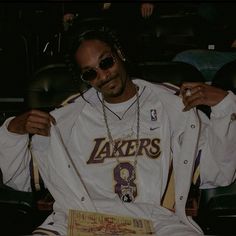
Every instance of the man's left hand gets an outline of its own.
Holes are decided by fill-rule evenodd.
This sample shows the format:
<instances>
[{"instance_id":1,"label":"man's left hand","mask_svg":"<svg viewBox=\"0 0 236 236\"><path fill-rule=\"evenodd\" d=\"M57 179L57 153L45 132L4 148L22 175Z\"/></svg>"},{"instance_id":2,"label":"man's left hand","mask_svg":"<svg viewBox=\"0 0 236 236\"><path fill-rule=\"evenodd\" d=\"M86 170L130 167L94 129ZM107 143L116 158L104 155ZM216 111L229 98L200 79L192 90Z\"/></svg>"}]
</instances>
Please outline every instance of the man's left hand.
<instances>
[{"instance_id":1,"label":"man's left hand","mask_svg":"<svg viewBox=\"0 0 236 236\"><path fill-rule=\"evenodd\" d=\"M182 97L185 107L183 111L187 111L199 105L205 105L212 106L216 105L223 100L226 95L228 94L228 92L224 90L204 83L196 82L186 82L184 83L183 83L180 89L180 93Z\"/></svg>"}]
</instances>

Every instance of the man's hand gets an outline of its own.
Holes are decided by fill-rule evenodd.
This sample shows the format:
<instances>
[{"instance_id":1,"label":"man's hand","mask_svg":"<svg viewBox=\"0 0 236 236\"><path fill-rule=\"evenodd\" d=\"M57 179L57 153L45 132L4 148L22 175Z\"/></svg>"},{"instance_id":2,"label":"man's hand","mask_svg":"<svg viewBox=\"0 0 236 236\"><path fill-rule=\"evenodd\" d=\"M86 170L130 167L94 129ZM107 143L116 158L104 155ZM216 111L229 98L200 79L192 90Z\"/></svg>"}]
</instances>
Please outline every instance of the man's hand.
<instances>
[{"instance_id":1,"label":"man's hand","mask_svg":"<svg viewBox=\"0 0 236 236\"><path fill-rule=\"evenodd\" d=\"M45 136L49 136L50 135L50 131L51 123L55 124L56 122L54 118L49 113L37 110L32 110L25 113L15 117L15 118L11 120L8 126L8 131L19 134L36 134Z\"/></svg>"},{"instance_id":2,"label":"man's hand","mask_svg":"<svg viewBox=\"0 0 236 236\"><path fill-rule=\"evenodd\" d=\"M150 3L142 3L141 6L141 13L142 17L146 19L150 17L152 15L154 8L154 4Z\"/></svg>"},{"instance_id":3,"label":"man's hand","mask_svg":"<svg viewBox=\"0 0 236 236\"><path fill-rule=\"evenodd\" d=\"M212 106L216 105L224 99L224 98L228 93L228 92L219 88L217 88L213 86L198 82L186 82L181 86L180 93L182 97L185 107L183 111L187 111L194 107L198 106L199 105L205 105Z\"/></svg>"}]
</instances>

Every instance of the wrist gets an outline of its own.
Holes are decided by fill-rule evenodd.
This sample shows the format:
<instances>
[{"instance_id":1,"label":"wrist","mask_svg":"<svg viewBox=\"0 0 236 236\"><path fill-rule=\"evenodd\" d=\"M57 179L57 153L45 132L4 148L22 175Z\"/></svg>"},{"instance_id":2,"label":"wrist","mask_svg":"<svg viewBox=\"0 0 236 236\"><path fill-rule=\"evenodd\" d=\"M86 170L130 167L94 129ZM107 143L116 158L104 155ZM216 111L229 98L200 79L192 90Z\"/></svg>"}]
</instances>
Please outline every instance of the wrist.
<instances>
[{"instance_id":1,"label":"wrist","mask_svg":"<svg viewBox=\"0 0 236 236\"><path fill-rule=\"evenodd\" d=\"M27 133L25 132L24 131L17 123L18 121L15 120L15 117L9 120L8 124L6 124L6 128L8 132L20 135L23 135Z\"/></svg>"}]
</instances>

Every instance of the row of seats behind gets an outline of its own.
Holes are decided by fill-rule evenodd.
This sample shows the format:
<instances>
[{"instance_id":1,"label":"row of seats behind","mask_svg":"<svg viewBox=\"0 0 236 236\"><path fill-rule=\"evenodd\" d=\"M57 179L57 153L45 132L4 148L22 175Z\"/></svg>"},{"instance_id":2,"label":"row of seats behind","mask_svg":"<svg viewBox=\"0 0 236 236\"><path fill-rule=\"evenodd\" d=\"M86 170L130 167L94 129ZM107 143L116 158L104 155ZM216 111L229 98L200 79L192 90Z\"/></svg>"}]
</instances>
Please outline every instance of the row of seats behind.
<instances>
[{"instance_id":1,"label":"row of seats behind","mask_svg":"<svg viewBox=\"0 0 236 236\"><path fill-rule=\"evenodd\" d=\"M66 98L82 89L83 90L87 89L86 85L82 84L72 76L66 64L52 64L42 68L35 73L33 79L28 87L28 92L27 96L29 101L28 107L44 109L48 111L59 105ZM235 221L236 206L235 205L236 200L235 183L231 186L202 191L202 195L200 203L199 214L196 218L206 233L211 234L232 233L232 225ZM40 224L45 217L52 211L50 210L38 210L35 200L35 196L31 193L23 193L18 191L10 190L2 184L1 190L0 203L1 212L10 215L14 215L14 227L10 224L1 223L2 232L7 232L12 231L10 235L17 235L29 233L36 224ZM134 66L131 71L133 76L143 78L146 80L158 83L167 82L179 85L184 81L199 81L204 82L202 75L196 68L188 64L175 62L161 63L145 63ZM220 87L224 86L225 89L232 89L235 93L236 71L236 61L228 64L220 70L216 77L214 84ZM220 227L217 226L220 219L224 219Z\"/></svg>"}]
</instances>

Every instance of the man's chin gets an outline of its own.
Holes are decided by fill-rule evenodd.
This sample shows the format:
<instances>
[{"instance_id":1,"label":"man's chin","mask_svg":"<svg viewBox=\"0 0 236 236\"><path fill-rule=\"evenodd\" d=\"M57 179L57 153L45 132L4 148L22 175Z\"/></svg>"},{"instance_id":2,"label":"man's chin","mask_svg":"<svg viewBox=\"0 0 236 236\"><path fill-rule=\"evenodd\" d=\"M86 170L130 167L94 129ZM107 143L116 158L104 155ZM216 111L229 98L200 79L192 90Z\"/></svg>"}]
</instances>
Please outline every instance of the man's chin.
<instances>
[{"instance_id":1,"label":"man's chin","mask_svg":"<svg viewBox=\"0 0 236 236\"><path fill-rule=\"evenodd\" d=\"M122 95L124 90L122 87L116 87L109 89L105 91L101 91L103 94L106 101L106 97L109 101L109 98L116 98Z\"/></svg>"},{"instance_id":2,"label":"man's chin","mask_svg":"<svg viewBox=\"0 0 236 236\"><path fill-rule=\"evenodd\" d=\"M121 96L123 94L125 87L125 86L122 81L121 81L119 77L115 77L107 83L103 85L100 91L104 96L105 98L109 98L109 97L113 98Z\"/></svg>"},{"instance_id":3,"label":"man's chin","mask_svg":"<svg viewBox=\"0 0 236 236\"><path fill-rule=\"evenodd\" d=\"M120 82L114 79L110 81L103 86L102 85L101 91L105 94L110 94L111 96L114 95L114 96L119 95L121 94L123 90L122 87L121 83L118 83Z\"/></svg>"},{"instance_id":4,"label":"man's chin","mask_svg":"<svg viewBox=\"0 0 236 236\"><path fill-rule=\"evenodd\" d=\"M119 96L123 93L121 91L109 90L111 91L107 91L103 93L105 95L103 96L108 98L109 97L113 97L114 98Z\"/></svg>"}]
</instances>

